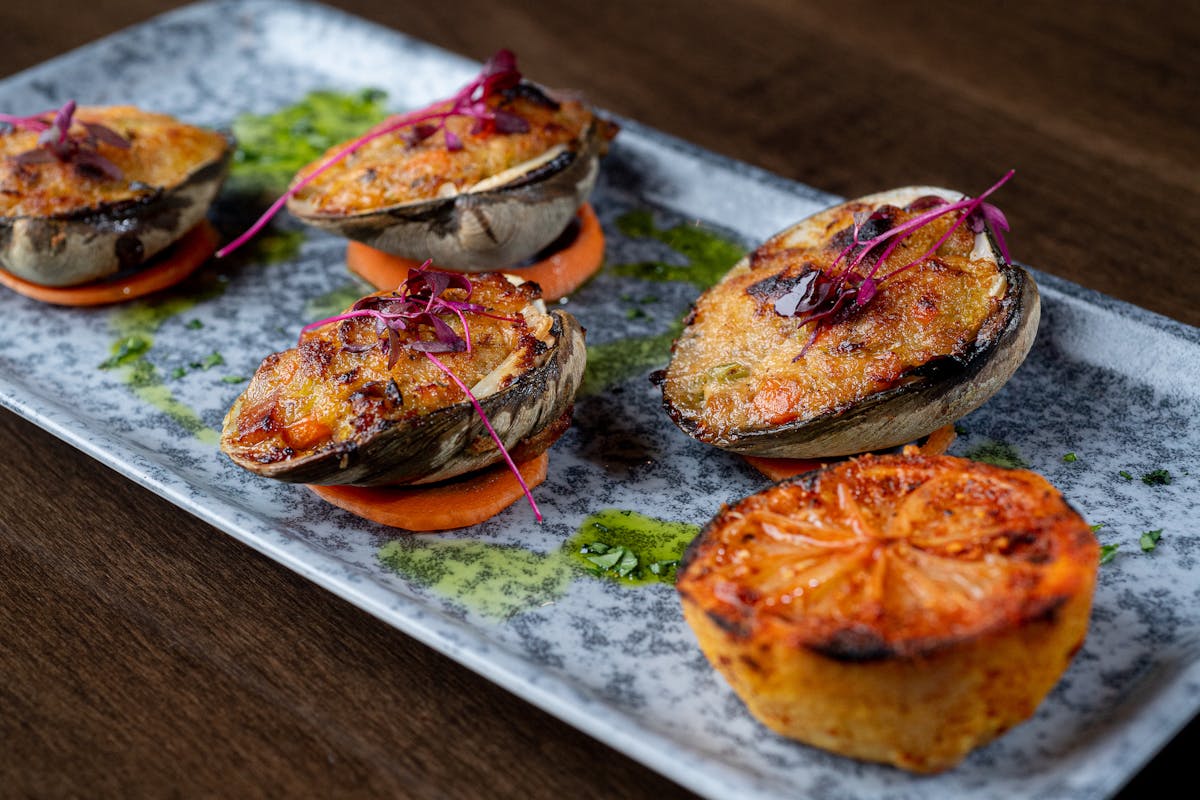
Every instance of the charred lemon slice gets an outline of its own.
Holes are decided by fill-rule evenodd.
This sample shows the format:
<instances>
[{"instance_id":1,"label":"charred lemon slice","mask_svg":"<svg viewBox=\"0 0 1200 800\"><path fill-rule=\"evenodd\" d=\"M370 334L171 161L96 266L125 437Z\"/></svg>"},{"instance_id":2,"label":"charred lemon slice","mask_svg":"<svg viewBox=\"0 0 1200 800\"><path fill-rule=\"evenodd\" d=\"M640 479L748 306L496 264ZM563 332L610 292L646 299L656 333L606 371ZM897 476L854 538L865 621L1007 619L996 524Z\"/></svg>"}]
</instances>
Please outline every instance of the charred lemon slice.
<instances>
[{"instance_id":1,"label":"charred lemon slice","mask_svg":"<svg viewBox=\"0 0 1200 800\"><path fill-rule=\"evenodd\" d=\"M1007 470L948 456L927 457L908 454L862 457L785 481L723 509L687 550L677 583L685 615L704 652L760 721L780 734L841 754L921 772L940 772L1031 715L1068 666L1086 635L1098 562L1098 545L1088 525L1043 477L1025 470Z\"/></svg>"}]
</instances>

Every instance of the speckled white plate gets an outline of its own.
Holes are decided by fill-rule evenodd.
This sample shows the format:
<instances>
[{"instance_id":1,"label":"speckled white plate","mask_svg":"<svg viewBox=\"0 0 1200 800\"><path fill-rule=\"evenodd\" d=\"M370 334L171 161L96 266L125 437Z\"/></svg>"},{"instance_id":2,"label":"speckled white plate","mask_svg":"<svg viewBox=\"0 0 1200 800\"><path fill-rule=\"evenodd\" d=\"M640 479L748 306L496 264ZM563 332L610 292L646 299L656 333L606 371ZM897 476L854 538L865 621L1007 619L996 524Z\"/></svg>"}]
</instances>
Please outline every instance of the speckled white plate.
<instances>
[{"instance_id":1,"label":"speckled white plate","mask_svg":"<svg viewBox=\"0 0 1200 800\"><path fill-rule=\"evenodd\" d=\"M316 300L350 283L341 261L342 242L312 233L294 256L276 263L235 260L208 269L209 295L96 310L53 309L5 292L0 299L0 402L183 508L536 704L703 795L714 797L936 798L1101 797L1112 794L1194 715L1200 705L1200 582L1193 522L1199 517L1195 454L1200 451L1200 331L1036 272L1045 297L1042 328L1028 361L998 396L967 418L955 454L999 441L1053 481L1099 530L1102 543L1120 545L1115 559L1102 567L1089 639L1064 678L1032 719L945 774L927 778L842 759L781 739L758 725L700 655L668 585L629 589L583 575L496 611L384 567L377 552L393 537L315 500L306 490L249 477L218 453L213 433L241 386L222 378L250 375L264 355L291 345ZM392 110L414 107L454 91L478 65L322 6L265 1L191 5L0 82L0 109L29 114L74 98L85 103L135 103L224 128L237 112L271 112L315 89L383 88ZM737 459L691 441L668 422L644 370L579 400L574 427L554 449L550 479L536 491L547 521L539 527L522 503L475 530L434 539L542 565L593 511L617 507L671 520L702 524L720 504L760 488L763 482ZM628 210L651 210L660 229L687 220L707 221L749 246L837 198L721 158L627 121L605 165L594 201L608 234L610 264L685 258L654 239L622 236L615 223ZM653 283L610 269L570 300L596 346L625 337L661 336L698 292L689 282ZM127 369L99 370L115 340L139 328L154 339L145 359L161 380L132 387ZM1155 467L1171 471L1172 484L1152 487L1138 478ZM1164 532L1156 551L1142 553L1138 535L1153 528ZM216 350L226 363L209 369L190 368Z\"/></svg>"}]
</instances>

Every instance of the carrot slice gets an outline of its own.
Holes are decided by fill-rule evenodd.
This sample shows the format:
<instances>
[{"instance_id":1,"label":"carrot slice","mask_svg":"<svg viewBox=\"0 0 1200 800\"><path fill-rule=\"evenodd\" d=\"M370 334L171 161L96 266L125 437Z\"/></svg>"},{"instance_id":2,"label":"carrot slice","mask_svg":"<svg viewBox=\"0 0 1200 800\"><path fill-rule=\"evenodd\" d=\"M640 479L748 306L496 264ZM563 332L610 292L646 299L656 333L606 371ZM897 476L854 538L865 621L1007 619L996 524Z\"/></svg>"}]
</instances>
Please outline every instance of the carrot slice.
<instances>
[{"instance_id":1,"label":"carrot slice","mask_svg":"<svg viewBox=\"0 0 1200 800\"><path fill-rule=\"evenodd\" d=\"M369 487L308 485L320 498L356 515L384 525L414 531L438 531L467 527L487 520L524 497L523 488L506 464L502 463L469 476L430 486ZM548 452L543 453L517 465L522 477L531 489L545 481L548 469Z\"/></svg>"},{"instance_id":2,"label":"carrot slice","mask_svg":"<svg viewBox=\"0 0 1200 800\"><path fill-rule=\"evenodd\" d=\"M928 456L944 454L957 437L954 424L948 424L932 432L919 447L920 454Z\"/></svg>"},{"instance_id":3,"label":"carrot slice","mask_svg":"<svg viewBox=\"0 0 1200 800\"><path fill-rule=\"evenodd\" d=\"M822 467L839 459L796 459L743 456L744 461L771 480L778 481ZM932 432L917 448L917 453L928 456L944 454L956 438L954 424L948 424Z\"/></svg>"},{"instance_id":4,"label":"carrot slice","mask_svg":"<svg viewBox=\"0 0 1200 800\"><path fill-rule=\"evenodd\" d=\"M571 243L544 259L526 267L514 267L505 271L540 285L545 301L555 301L571 293L602 267L605 242L600 222L590 204L584 204L578 211L579 231ZM350 242L347 247L346 260L348 269L361 277L377 289L384 291L393 290L407 279L409 270L420 267L422 262L386 253L359 242Z\"/></svg>"},{"instance_id":5,"label":"carrot slice","mask_svg":"<svg viewBox=\"0 0 1200 800\"><path fill-rule=\"evenodd\" d=\"M214 227L206 221L202 221L171 246L154 257L147 268L130 274L76 286L52 287L36 284L0 269L0 283L18 293L35 300L62 306L96 306L131 300L175 285L194 272L211 257L217 247L219 236Z\"/></svg>"},{"instance_id":6,"label":"carrot slice","mask_svg":"<svg viewBox=\"0 0 1200 800\"><path fill-rule=\"evenodd\" d=\"M804 459L772 458L744 455L743 459L770 480L778 481L819 468L827 464L830 460Z\"/></svg>"}]
</instances>

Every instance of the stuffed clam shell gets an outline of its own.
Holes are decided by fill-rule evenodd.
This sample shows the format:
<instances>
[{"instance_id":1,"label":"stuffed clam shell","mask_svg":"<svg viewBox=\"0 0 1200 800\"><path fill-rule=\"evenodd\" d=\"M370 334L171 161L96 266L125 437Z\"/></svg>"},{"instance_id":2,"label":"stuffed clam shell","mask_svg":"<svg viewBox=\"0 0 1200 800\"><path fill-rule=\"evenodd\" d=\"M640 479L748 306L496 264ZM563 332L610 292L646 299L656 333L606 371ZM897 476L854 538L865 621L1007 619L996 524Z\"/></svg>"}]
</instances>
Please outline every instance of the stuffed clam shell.
<instances>
[{"instance_id":1,"label":"stuffed clam shell","mask_svg":"<svg viewBox=\"0 0 1200 800\"><path fill-rule=\"evenodd\" d=\"M104 126L128 142L127 148L100 141L95 150L117 169L110 176L86 163L51 158L32 160L27 155L39 152L38 132L16 128L0 134L0 268L36 284L55 287L80 285L140 267L203 220L224 179L233 148L232 139L219 132L186 124L171 117L126 106L77 108L73 120Z\"/></svg>"},{"instance_id":2,"label":"stuffed clam shell","mask_svg":"<svg viewBox=\"0 0 1200 800\"><path fill-rule=\"evenodd\" d=\"M289 482L370 486L434 483L499 463L503 457L470 399L419 347L431 337L427 325L411 325L391 340L379 336L372 320L360 318L328 324L303 335L298 347L268 356L226 416L220 445L235 463L259 475ZM498 272L475 276L470 300L489 309L486 313L465 312L472 349L462 352L437 352L435 357L472 391L485 416L515 460L530 459L547 449L567 428L586 360L583 329L572 315L556 310L546 313L535 284L517 283ZM461 337L462 322L450 314L446 321Z\"/></svg>"},{"instance_id":3,"label":"stuffed clam shell","mask_svg":"<svg viewBox=\"0 0 1200 800\"><path fill-rule=\"evenodd\" d=\"M527 130L508 132L489 127L479 131L473 119L452 117L444 129L416 141L408 128L373 139L302 186L288 201L288 210L302 221L391 254L421 261L428 258L441 267L470 273L510 267L533 256L561 236L592 191L599 169L599 160L617 129L577 99L554 99L532 84L522 82L517 89L488 99L489 106L522 121ZM342 143L297 175L300 182L346 147ZM447 132L456 139L457 148L447 146Z\"/></svg>"},{"instance_id":4,"label":"stuffed clam shell","mask_svg":"<svg viewBox=\"0 0 1200 800\"><path fill-rule=\"evenodd\" d=\"M901 237L893 249L880 248L859 263L841 283L833 279L862 251L860 244L915 219L931 208L960 201L961 194L933 187L907 187L862 198L827 209L774 236L732 268L724 279L698 299L683 331L674 344L669 366L659 375L666 409L681 429L703 442L746 455L788 458L819 458L880 450L916 440L978 408L1010 378L1030 350L1038 326L1040 303L1035 281L1025 270L1007 262L988 228L964 224L947 234L961 213L949 212ZM868 274L874 276L873 293L848 294L841 304L829 299L847 287L862 287Z\"/></svg>"}]
</instances>

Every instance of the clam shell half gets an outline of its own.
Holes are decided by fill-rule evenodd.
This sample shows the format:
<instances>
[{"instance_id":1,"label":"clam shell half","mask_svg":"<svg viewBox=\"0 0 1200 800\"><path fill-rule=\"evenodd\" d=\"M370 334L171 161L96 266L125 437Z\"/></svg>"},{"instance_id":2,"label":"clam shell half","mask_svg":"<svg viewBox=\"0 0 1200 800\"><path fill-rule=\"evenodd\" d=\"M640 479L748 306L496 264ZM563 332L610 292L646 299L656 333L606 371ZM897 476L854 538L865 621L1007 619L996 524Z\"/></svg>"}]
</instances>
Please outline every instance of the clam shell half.
<instances>
[{"instance_id":1,"label":"clam shell half","mask_svg":"<svg viewBox=\"0 0 1200 800\"><path fill-rule=\"evenodd\" d=\"M120 272L135 269L175 242L204 219L226 176L235 144L229 136L220 135L224 142L218 153L191 166L169 185L140 188L124 199L116 199L46 216L30 215L0 216L0 268L33 283L55 287L74 286L110 277Z\"/></svg>"},{"instance_id":2,"label":"clam shell half","mask_svg":"<svg viewBox=\"0 0 1200 800\"><path fill-rule=\"evenodd\" d=\"M823 458L880 450L911 442L955 421L983 404L1008 381L1027 355L1034 341L1040 317L1040 297L1035 281L1026 270L1005 262L989 233L977 234L970 260L984 259L995 267L989 311L973 341L921 363L909 365L890 386L861 394L838 388L837 400L779 425L747 420L745 415L719 419L697 407L695 353L704 353L706 330L698 316L721 314L741 301L734 294L743 295L747 274L754 271L755 254L748 255L700 300L684 332L674 345L671 363L661 376L665 409L681 429L700 440L741 454L785 458ZM861 198L823 211L776 235L759 249L794 250L803 258L803 251L819 247L845 226L849 207L905 206L922 196L935 195L954 202L963 195L939 187L906 187ZM755 361L765 355L752 349L770 338L755 338L745 332L780 322L773 311L744 311L745 304L718 328L732 340L720 343L724 353L755 370ZM826 371L816 372L808 357L784 367L784 378L794 381L804 390L844 380L835 376L844 364L850 372L856 353L848 351L843 362L837 354L824 353ZM798 352L808 337L809 326L778 345ZM753 375L756 381L780 376ZM869 314L876 301L864 307Z\"/></svg>"},{"instance_id":3,"label":"clam shell half","mask_svg":"<svg viewBox=\"0 0 1200 800\"><path fill-rule=\"evenodd\" d=\"M607 147L606 124L597 120L588 125L580 139L568 146L560 146L454 195L348 214L332 214L316 211L312 203L295 196L288 202L288 210L301 221L392 254L416 260L431 259L440 267L467 272L482 272L510 267L527 259L554 241L566 228L591 193L599 171L599 158Z\"/></svg>"},{"instance_id":4,"label":"clam shell half","mask_svg":"<svg viewBox=\"0 0 1200 800\"><path fill-rule=\"evenodd\" d=\"M433 483L495 464L501 460L482 419L469 400L442 408L419 417L395 421L385 427L306 456L263 464L226 448L234 462L258 475L288 482L334 485L397 485ZM505 363L472 389L489 421L510 452L532 442L539 453L562 431L555 427L570 413L586 364L584 331L574 316L554 309L541 352L533 364ZM227 437L235 430L244 395L236 400L226 417L224 427ZM552 430L554 434L547 442L544 435Z\"/></svg>"}]
</instances>

